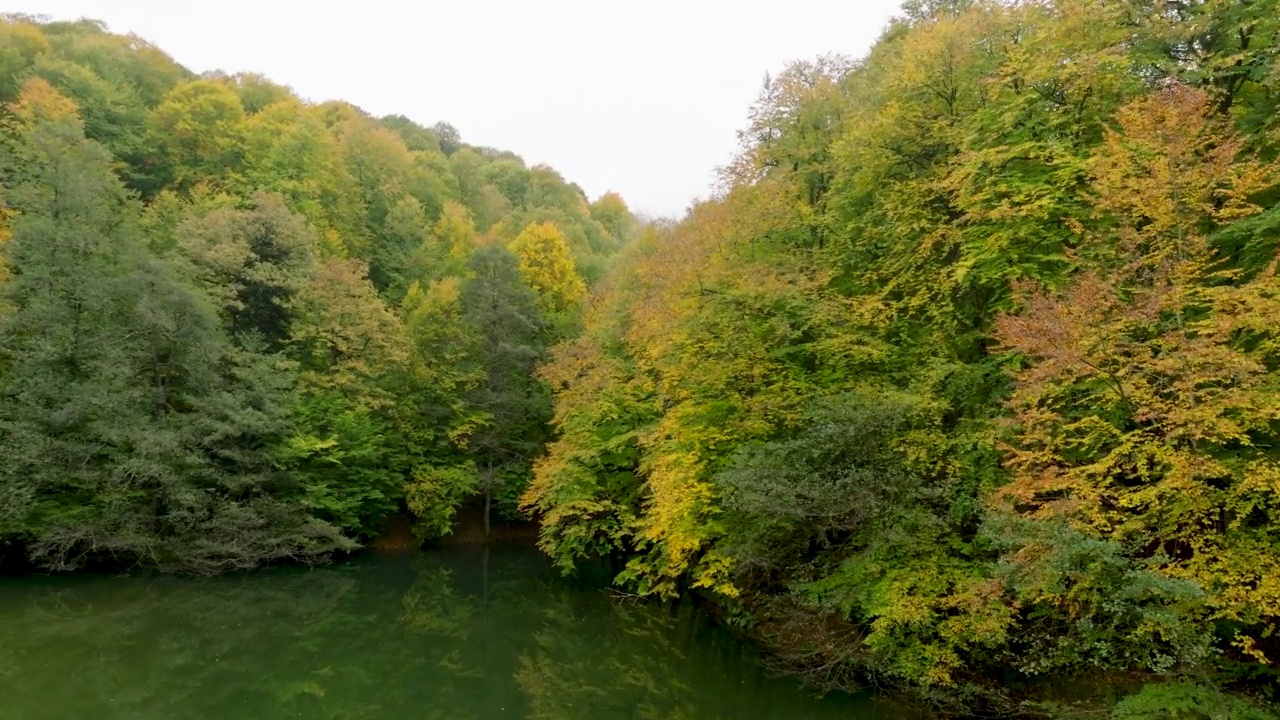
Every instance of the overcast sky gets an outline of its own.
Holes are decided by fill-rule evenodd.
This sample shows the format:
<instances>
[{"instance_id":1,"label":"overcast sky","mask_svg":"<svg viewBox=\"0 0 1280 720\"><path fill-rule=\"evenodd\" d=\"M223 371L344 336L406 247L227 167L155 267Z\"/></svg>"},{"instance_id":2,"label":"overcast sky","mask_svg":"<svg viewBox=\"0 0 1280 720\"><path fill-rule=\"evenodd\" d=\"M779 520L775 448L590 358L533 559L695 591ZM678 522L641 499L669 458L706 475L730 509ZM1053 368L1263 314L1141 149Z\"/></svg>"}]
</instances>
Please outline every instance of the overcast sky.
<instances>
[{"instance_id":1,"label":"overcast sky","mask_svg":"<svg viewBox=\"0 0 1280 720\"><path fill-rule=\"evenodd\" d=\"M547 162L593 197L611 189L620 192L636 211L676 216L697 196L706 196L716 168L728 160L766 72L776 72L792 61L831 52L864 55L901 0L497 0L315 2L147 0L14 0L11 10L63 19L88 17L105 21L113 32L133 32L151 41L192 70L257 71L313 100L345 99L376 115L403 114L427 126L443 119L458 128L466 142L515 151L530 164Z\"/></svg>"}]
</instances>

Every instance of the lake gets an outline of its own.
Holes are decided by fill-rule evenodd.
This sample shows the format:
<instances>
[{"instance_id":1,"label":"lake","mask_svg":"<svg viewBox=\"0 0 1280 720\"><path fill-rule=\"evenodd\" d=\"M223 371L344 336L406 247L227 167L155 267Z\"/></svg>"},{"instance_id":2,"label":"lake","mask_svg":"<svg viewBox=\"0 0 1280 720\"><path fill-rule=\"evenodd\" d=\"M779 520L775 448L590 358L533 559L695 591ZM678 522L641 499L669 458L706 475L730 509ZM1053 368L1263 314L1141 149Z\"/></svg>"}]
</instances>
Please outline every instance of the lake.
<instances>
[{"instance_id":1,"label":"lake","mask_svg":"<svg viewBox=\"0 0 1280 720\"><path fill-rule=\"evenodd\" d=\"M0 718L7 720L243 720L289 718L332 720L394 719L665 720L913 720L923 715L871 696L829 695L821 699L792 681L765 673L752 646L716 625L692 603L662 604L629 601L601 588L602 577L563 580L535 550L524 546L450 548L400 556L362 556L321 568L278 568L209 579L86 575L0 578Z\"/></svg>"}]
</instances>

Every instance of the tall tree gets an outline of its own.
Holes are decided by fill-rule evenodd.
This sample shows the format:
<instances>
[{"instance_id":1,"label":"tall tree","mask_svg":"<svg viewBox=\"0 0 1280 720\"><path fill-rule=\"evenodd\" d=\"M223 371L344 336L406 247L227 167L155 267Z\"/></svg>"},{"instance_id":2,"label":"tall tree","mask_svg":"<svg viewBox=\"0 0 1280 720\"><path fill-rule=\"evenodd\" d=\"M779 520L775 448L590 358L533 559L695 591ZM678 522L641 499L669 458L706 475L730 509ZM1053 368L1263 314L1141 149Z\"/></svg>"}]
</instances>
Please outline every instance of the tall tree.
<instances>
[{"instance_id":1,"label":"tall tree","mask_svg":"<svg viewBox=\"0 0 1280 720\"><path fill-rule=\"evenodd\" d=\"M286 454L301 470L308 510L344 529L364 536L376 533L382 520L394 513L405 475L404 443L394 435L391 416L394 402L390 379L408 359L408 349L401 320L386 307L367 278L364 265L358 261L330 258L320 263L306 283L287 304L293 318L289 350L303 368L298 398L296 430L286 445Z\"/></svg>"},{"instance_id":2,"label":"tall tree","mask_svg":"<svg viewBox=\"0 0 1280 720\"><path fill-rule=\"evenodd\" d=\"M467 402L485 376L485 369L475 361L477 335L462 315L461 278L451 276L433 282L425 288L416 283L410 287L402 303L410 355L395 409L396 427L407 447L410 460L405 492L406 505L415 518L415 532L424 539L448 535L458 507L474 494L479 483L475 459L466 451L466 438L488 416Z\"/></svg>"},{"instance_id":3,"label":"tall tree","mask_svg":"<svg viewBox=\"0 0 1280 720\"><path fill-rule=\"evenodd\" d=\"M506 506L511 506L526 480L530 465L546 439L551 397L545 385L532 374L545 352L547 325L538 308L537 295L523 282L515 255L494 243L478 249L467 266L471 272L460 294L463 317L476 335L474 360L483 377L467 397L467 405L482 418L466 439L467 449L476 459L484 501L485 530L488 535L494 495L502 493Z\"/></svg>"}]
</instances>

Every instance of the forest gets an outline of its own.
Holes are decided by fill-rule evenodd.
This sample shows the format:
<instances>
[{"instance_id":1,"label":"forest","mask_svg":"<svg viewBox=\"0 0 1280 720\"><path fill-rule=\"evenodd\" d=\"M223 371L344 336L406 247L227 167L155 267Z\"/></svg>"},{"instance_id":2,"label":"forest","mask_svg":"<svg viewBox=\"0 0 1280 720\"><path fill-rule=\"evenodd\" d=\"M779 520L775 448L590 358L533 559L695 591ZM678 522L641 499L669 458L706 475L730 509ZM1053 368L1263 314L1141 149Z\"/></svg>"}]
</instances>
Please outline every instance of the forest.
<instances>
[{"instance_id":1,"label":"forest","mask_svg":"<svg viewBox=\"0 0 1280 720\"><path fill-rule=\"evenodd\" d=\"M423 543L449 535L464 505L497 519L536 518L543 550L566 572L609 561L620 593L659 600L692 595L769 652L770 662L821 689L878 686L917 697L947 712L1078 718L1026 688L1061 678L1109 678L1119 694L1148 682L1101 715L1124 720L1274 719L1280 690L1280 230L1280 1L1266 0L909 0L865 58L830 55L797 62L768 77L713 194L677 220L639 220L614 192L592 200L553 170L399 116L375 118L344 102L309 103L260 75L194 75L147 42L94 24L8 16L0 23L0 547L5 562L49 571L112 564L202 575L284 561L318 562L361 547L402 514Z\"/></svg>"},{"instance_id":2,"label":"forest","mask_svg":"<svg viewBox=\"0 0 1280 720\"><path fill-rule=\"evenodd\" d=\"M313 562L353 549L380 532L388 516L408 512L422 541L449 533L459 506L481 499L495 517L514 516L534 457L549 435L551 393L532 372L552 344L572 334L583 295L638 226L622 199L610 193L592 201L548 166L529 167L514 153L466 145L449 125L424 128L403 117L375 118L344 102L307 103L260 75L194 75L140 38L112 34L93 21L52 22L10 15L0 26L0 167L4 196L0 278L0 529L7 556L53 571L108 563L204 574L286 560Z\"/></svg>"},{"instance_id":3,"label":"forest","mask_svg":"<svg viewBox=\"0 0 1280 720\"><path fill-rule=\"evenodd\" d=\"M1108 675L1165 677L1114 711L1117 718L1270 718L1224 690L1275 703L1280 655L1280 276L1280 4L1272 0L1050 0L1025 2L911 1L864 59L828 56L798 63L767 79L714 199L630 244L586 311L582 335L557 346L539 373L555 390L555 438L536 463L523 505L542 516L541 546L567 569L600 554L626 559L617 582L636 594L669 597L694 587L798 674L830 688L866 683L910 689L943 705L996 714L1022 702L1006 688L1038 678Z\"/></svg>"}]
</instances>

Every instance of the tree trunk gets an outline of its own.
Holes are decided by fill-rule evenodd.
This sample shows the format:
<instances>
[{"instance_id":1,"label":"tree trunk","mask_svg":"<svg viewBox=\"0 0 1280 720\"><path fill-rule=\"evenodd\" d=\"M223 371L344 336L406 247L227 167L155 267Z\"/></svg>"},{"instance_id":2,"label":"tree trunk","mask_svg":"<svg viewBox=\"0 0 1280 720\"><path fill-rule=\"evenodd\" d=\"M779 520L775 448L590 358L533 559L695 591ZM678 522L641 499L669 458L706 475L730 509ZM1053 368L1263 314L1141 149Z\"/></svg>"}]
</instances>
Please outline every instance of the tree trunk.
<instances>
[{"instance_id":1,"label":"tree trunk","mask_svg":"<svg viewBox=\"0 0 1280 720\"><path fill-rule=\"evenodd\" d=\"M484 521L484 536L487 543L490 535L490 517L491 509L492 487L491 483L486 485L485 492Z\"/></svg>"}]
</instances>

